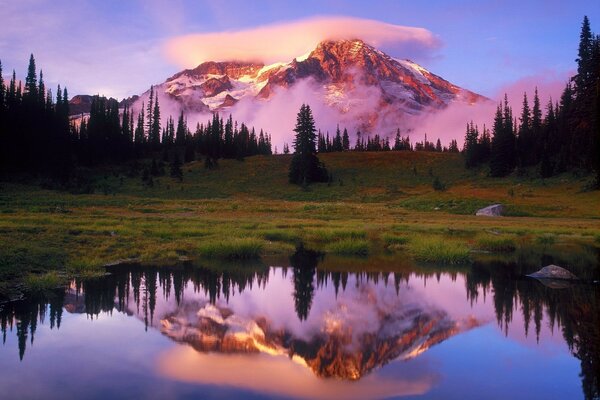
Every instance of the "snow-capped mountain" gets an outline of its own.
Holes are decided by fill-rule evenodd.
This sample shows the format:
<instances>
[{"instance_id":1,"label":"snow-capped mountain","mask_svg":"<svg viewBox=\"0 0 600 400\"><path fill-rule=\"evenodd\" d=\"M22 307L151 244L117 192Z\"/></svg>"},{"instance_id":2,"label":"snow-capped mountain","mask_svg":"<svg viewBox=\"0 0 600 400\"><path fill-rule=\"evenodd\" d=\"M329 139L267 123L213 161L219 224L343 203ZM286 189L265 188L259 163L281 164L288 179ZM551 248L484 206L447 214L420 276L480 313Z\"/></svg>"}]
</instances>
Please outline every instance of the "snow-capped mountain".
<instances>
[{"instance_id":1,"label":"snow-capped mountain","mask_svg":"<svg viewBox=\"0 0 600 400\"><path fill-rule=\"evenodd\" d=\"M239 102L260 106L304 84L311 89L311 99L317 98L326 106L357 122L360 128L367 131L384 123L398 126L399 121L445 108L452 103L471 104L487 101L485 97L459 87L430 72L412 61L393 58L360 40L322 41L313 51L289 61L266 65L256 62L227 61L223 62L207 61L192 69L183 70L154 87L159 97L159 102L173 115L182 110L186 113L234 112ZM142 103L148 101L149 90L136 98L126 99L125 103L132 104L134 111L141 109Z\"/></svg>"}]
</instances>

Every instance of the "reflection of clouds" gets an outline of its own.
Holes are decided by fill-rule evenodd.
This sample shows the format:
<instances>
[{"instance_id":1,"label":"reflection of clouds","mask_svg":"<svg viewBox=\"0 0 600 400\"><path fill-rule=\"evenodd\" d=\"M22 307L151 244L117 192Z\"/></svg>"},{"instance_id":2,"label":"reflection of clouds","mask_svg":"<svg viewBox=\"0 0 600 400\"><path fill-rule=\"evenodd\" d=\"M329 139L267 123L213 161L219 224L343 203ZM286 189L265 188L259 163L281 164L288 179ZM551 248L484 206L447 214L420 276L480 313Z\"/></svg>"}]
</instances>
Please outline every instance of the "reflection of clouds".
<instances>
[{"instance_id":1,"label":"reflection of clouds","mask_svg":"<svg viewBox=\"0 0 600 400\"><path fill-rule=\"evenodd\" d=\"M328 380L320 379L300 364L291 362L286 356L256 355L228 355L199 353L188 347L176 347L161 354L158 360L157 369L160 374L169 378L191 383L231 386L242 389L259 391L270 395L322 399L350 399L383 398L406 395L417 395L426 393L436 382L433 376L424 372L420 375L406 379L395 377L380 377L373 375L352 383L336 380Z\"/></svg>"}]
</instances>

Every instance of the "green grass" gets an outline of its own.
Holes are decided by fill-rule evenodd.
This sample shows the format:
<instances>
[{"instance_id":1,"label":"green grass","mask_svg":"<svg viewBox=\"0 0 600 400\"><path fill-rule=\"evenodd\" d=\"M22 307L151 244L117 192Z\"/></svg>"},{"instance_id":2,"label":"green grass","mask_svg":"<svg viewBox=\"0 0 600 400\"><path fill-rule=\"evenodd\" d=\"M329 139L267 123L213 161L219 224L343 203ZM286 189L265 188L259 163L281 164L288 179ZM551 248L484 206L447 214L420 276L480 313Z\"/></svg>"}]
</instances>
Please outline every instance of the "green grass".
<instances>
[{"instance_id":1,"label":"green grass","mask_svg":"<svg viewBox=\"0 0 600 400\"><path fill-rule=\"evenodd\" d=\"M588 178L565 175L545 180L528 177L489 178L486 169L465 170L461 155L415 152L349 152L318 155L334 176L334 184L313 184L306 190L287 183L287 170L291 155L249 157L245 161L220 160L218 169L206 170L201 162L185 164L183 183L164 176L156 179L154 187L143 186L140 177L127 177L128 167L103 167L92 171L91 183L98 189L88 195L41 189L38 182L19 177L0 178L0 289L24 283L28 276L44 274L50 271L65 271L68 276L92 276L103 273L103 265L123 258L156 264L166 264L195 258L234 259L274 256L286 258L300 241L316 250L344 254L361 254L366 247L371 259L384 254L411 263L415 259L436 262L465 262L468 247L498 249L511 244L488 237L512 238L513 242L548 245L547 237L560 238L560 244L600 242L600 191L581 191L581 184ZM503 203L511 215L501 218L480 218L473 215L476 210L492 203ZM431 186L434 176L447 185L447 191L437 191ZM437 247L421 237L435 238L443 244Z\"/></svg>"},{"instance_id":2,"label":"green grass","mask_svg":"<svg viewBox=\"0 0 600 400\"><path fill-rule=\"evenodd\" d=\"M506 237L489 235L485 235L477 238L476 245L477 249L495 252L513 252L516 248L516 244L514 239L510 237Z\"/></svg>"},{"instance_id":3,"label":"green grass","mask_svg":"<svg viewBox=\"0 0 600 400\"><path fill-rule=\"evenodd\" d=\"M471 260L469 248L464 243L442 237L420 236L415 236L409 243L409 252L413 255L416 260L429 263L452 264L462 264L467 263Z\"/></svg>"},{"instance_id":4,"label":"green grass","mask_svg":"<svg viewBox=\"0 0 600 400\"><path fill-rule=\"evenodd\" d=\"M298 233L285 229L272 229L264 232L263 235L264 239L271 241L278 241L282 242L295 243L300 241L301 237Z\"/></svg>"},{"instance_id":5,"label":"green grass","mask_svg":"<svg viewBox=\"0 0 600 400\"><path fill-rule=\"evenodd\" d=\"M382 235L381 239L383 240L384 246L388 249L399 249L401 248L409 242L409 238L405 236L399 236L392 234L387 233Z\"/></svg>"},{"instance_id":6,"label":"green grass","mask_svg":"<svg viewBox=\"0 0 600 400\"><path fill-rule=\"evenodd\" d=\"M344 239L332 243L327 246L327 251L334 254L340 255L353 256L351 255L360 256L365 256L369 254L370 248L370 244L367 240L361 239Z\"/></svg>"},{"instance_id":7,"label":"green grass","mask_svg":"<svg viewBox=\"0 0 600 400\"><path fill-rule=\"evenodd\" d=\"M234 238L230 239L226 239L204 243L199 248L199 252L200 256L208 258L229 259L237 259L241 260L250 259L255 259L259 258L264 245L263 241L253 238Z\"/></svg>"},{"instance_id":8,"label":"green grass","mask_svg":"<svg viewBox=\"0 0 600 400\"><path fill-rule=\"evenodd\" d=\"M58 288L65 285L67 281L66 276L62 275L55 271L51 271L43 274L31 274L26 277L24 282L27 291L33 293L38 292L42 292Z\"/></svg>"},{"instance_id":9,"label":"green grass","mask_svg":"<svg viewBox=\"0 0 600 400\"><path fill-rule=\"evenodd\" d=\"M536 237L536 242L541 245L547 246L552 245L556 243L556 238L554 235L550 234L544 234Z\"/></svg>"}]
</instances>

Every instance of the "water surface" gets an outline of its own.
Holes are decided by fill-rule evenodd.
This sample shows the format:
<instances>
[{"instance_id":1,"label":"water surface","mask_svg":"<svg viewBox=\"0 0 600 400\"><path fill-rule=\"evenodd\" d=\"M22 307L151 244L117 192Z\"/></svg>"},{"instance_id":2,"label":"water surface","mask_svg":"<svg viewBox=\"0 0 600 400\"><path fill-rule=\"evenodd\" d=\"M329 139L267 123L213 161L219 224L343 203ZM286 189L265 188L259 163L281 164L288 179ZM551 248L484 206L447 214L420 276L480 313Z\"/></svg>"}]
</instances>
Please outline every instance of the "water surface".
<instances>
[{"instance_id":1,"label":"water surface","mask_svg":"<svg viewBox=\"0 0 600 400\"><path fill-rule=\"evenodd\" d=\"M168 267L123 266L110 270L111 274L99 279L72 282L68 288L21 301L4 304L0 313L4 346L0 347L0 391L9 398L318 398L333 398L558 399L599 398L600 352L599 292L597 286L582 283L554 289L522 275L539 267L525 262L485 262L462 268L424 267L383 271L366 261L367 269L341 259L324 261L311 252L300 252L282 266L236 266L224 269L187 265ZM597 274L596 264L579 274Z\"/></svg>"}]
</instances>

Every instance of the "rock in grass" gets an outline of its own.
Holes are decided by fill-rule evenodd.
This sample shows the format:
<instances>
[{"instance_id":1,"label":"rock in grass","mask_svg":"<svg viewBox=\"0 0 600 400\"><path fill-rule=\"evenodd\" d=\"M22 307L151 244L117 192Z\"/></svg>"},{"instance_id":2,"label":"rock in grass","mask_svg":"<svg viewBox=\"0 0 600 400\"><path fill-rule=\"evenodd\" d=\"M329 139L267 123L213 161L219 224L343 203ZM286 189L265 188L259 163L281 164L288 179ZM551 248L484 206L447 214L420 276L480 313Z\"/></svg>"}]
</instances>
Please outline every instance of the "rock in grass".
<instances>
[{"instance_id":1,"label":"rock in grass","mask_svg":"<svg viewBox=\"0 0 600 400\"><path fill-rule=\"evenodd\" d=\"M504 212L504 208L502 204L494 204L478 210L475 215L478 216L490 216L494 217L497 216L502 216L503 212Z\"/></svg>"},{"instance_id":2,"label":"rock in grass","mask_svg":"<svg viewBox=\"0 0 600 400\"><path fill-rule=\"evenodd\" d=\"M544 267L538 271L528 275L527 276L538 279L543 279L566 280L578 280L577 276L576 276L569 271L559 266L553 265L549 265Z\"/></svg>"}]
</instances>

